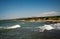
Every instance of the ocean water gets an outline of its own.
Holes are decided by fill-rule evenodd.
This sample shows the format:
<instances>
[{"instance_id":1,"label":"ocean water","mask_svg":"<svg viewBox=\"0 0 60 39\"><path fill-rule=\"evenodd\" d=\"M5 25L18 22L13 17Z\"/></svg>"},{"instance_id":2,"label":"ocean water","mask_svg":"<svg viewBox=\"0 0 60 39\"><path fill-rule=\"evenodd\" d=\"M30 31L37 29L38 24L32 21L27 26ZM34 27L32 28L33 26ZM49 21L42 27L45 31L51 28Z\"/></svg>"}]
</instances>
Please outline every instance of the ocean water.
<instances>
[{"instance_id":1,"label":"ocean water","mask_svg":"<svg viewBox=\"0 0 60 39\"><path fill-rule=\"evenodd\" d=\"M13 20L7 20L3 21L0 21L0 39L60 39L60 29L59 26L60 28L60 23L52 24L44 22L25 22ZM45 32L40 32L40 28L38 27L46 26L47 28L47 25L50 25L55 29L51 31L52 30L47 30L46 32L44 31ZM42 28L45 29L45 28L46 27ZM49 29L49 28L48 27L48 29Z\"/></svg>"}]
</instances>

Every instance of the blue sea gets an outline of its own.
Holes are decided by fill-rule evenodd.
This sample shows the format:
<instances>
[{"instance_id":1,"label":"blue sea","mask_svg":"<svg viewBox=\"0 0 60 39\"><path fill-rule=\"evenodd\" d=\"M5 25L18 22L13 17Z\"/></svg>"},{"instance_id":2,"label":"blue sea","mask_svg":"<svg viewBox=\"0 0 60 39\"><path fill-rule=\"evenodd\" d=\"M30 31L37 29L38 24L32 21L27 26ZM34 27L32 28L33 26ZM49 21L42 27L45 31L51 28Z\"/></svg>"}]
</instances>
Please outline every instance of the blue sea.
<instances>
[{"instance_id":1,"label":"blue sea","mask_svg":"<svg viewBox=\"0 0 60 39\"><path fill-rule=\"evenodd\" d=\"M60 23L56 23L54 24L53 22L53 24L45 22L26 22L14 20L2 20L4 21L0 21L0 39L60 39ZM44 26L45 25L50 25L54 27L54 29L53 30L49 30L42 32L40 32L40 28L38 28ZM55 27L58 26L57 28ZM57 24L59 25L56 25Z\"/></svg>"}]
</instances>

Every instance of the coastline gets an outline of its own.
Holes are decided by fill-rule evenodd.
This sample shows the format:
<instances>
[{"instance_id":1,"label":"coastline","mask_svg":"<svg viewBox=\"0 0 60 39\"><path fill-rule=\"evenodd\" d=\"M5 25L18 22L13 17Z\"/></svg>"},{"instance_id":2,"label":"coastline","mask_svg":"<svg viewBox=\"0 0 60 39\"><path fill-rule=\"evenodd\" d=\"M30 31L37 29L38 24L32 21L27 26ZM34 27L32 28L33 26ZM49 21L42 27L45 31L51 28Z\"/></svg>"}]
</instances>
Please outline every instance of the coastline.
<instances>
[{"instance_id":1,"label":"coastline","mask_svg":"<svg viewBox=\"0 0 60 39\"><path fill-rule=\"evenodd\" d=\"M55 23L60 23L60 16L50 16L46 17L33 17L21 18L11 19L7 19L3 20L5 19L1 20L0 21L10 20L17 21L15 20L19 21L28 22L44 22Z\"/></svg>"}]
</instances>

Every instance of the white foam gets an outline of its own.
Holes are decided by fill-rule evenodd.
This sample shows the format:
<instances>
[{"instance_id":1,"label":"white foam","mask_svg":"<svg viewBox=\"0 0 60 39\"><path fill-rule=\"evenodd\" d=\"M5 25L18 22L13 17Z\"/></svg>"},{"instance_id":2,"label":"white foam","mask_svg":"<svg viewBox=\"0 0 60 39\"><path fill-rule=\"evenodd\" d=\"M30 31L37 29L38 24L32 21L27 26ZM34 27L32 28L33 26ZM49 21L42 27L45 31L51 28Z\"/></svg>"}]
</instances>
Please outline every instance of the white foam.
<instances>
[{"instance_id":1,"label":"white foam","mask_svg":"<svg viewBox=\"0 0 60 39\"><path fill-rule=\"evenodd\" d=\"M5 27L0 27L2 29L12 29L22 27L19 25L13 25L15 26Z\"/></svg>"},{"instance_id":2,"label":"white foam","mask_svg":"<svg viewBox=\"0 0 60 39\"><path fill-rule=\"evenodd\" d=\"M60 23L55 23L57 24L50 24L56 29L60 29Z\"/></svg>"},{"instance_id":3,"label":"white foam","mask_svg":"<svg viewBox=\"0 0 60 39\"><path fill-rule=\"evenodd\" d=\"M55 29L50 25L46 25L38 27L40 28L40 32L44 32L44 30L50 30Z\"/></svg>"}]
</instances>

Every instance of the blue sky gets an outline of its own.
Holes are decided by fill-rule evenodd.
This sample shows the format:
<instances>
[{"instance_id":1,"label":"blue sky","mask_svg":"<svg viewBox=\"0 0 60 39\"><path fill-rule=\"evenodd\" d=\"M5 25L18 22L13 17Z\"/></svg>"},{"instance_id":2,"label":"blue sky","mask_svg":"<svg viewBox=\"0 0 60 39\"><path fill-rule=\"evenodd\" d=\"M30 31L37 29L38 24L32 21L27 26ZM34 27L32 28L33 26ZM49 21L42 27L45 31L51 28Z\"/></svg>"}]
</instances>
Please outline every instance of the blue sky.
<instances>
[{"instance_id":1,"label":"blue sky","mask_svg":"<svg viewBox=\"0 0 60 39\"><path fill-rule=\"evenodd\" d=\"M60 15L60 0L0 0L0 19L9 19L18 18L27 17L40 16L48 16L52 15L52 16L56 15Z\"/></svg>"}]
</instances>

